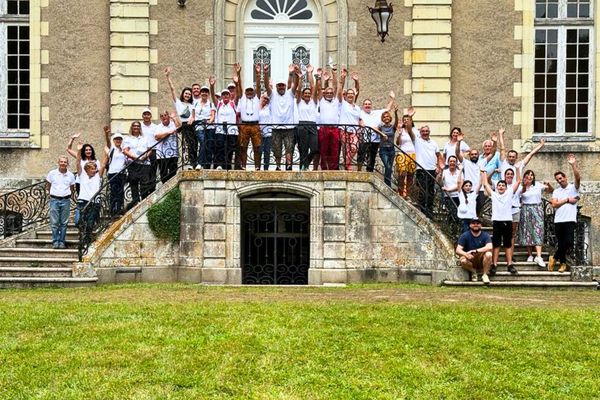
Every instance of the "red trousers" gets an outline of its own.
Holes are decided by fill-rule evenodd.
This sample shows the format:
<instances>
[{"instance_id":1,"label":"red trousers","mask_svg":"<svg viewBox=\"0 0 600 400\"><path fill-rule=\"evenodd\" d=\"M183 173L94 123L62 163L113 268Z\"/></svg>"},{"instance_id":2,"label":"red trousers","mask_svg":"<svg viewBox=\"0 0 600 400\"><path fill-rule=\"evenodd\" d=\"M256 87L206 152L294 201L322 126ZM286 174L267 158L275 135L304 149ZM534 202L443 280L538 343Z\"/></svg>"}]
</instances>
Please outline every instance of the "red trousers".
<instances>
[{"instance_id":1,"label":"red trousers","mask_svg":"<svg viewBox=\"0 0 600 400\"><path fill-rule=\"evenodd\" d=\"M319 148L321 157L320 160L320 166L322 170L339 170L339 130L337 127L329 126L323 126L319 128L318 136L319 140Z\"/></svg>"}]
</instances>

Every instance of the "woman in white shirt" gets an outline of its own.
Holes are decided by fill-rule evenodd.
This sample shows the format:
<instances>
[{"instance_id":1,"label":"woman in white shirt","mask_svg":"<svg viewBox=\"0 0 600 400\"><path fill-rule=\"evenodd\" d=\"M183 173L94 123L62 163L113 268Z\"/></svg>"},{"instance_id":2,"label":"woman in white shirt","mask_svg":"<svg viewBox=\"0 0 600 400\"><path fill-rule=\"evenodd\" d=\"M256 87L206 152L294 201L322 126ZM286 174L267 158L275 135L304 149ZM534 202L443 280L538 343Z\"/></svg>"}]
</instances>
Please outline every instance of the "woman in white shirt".
<instances>
[{"instance_id":1,"label":"woman in white shirt","mask_svg":"<svg viewBox=\"0 0 600 400\"><path fill-rule=\"evenodd\" d=\"M123 214L124 202L124 193L125 175L123 172L125 165L126 156L123 152L123 148L122 144L124 140L123 135L119 133L112 134L112 144L110 148L106 148L107 155L106 160L106 166L110 188L109 204L110 204L111 215L115 216Z\"/></svg>"},{"instance_id":2,"label":"woman in white shirt","mask_svg":"<svg viewBox=\"0 0 600 400\"><path fill-rule=\"evenodd\" d=\"M442 186L442 188L447 195L454 203L458 207L460 203L459 200L459 193L458 182L460 171L457 167L457 156L450 156L448 159L448 168L441 171L438 175L438 181Z\"/></svg>"},{"instance_id":3,"label":"woman in white shirt","mask_svg":"<svg viewBox=\"0 0 600 400\"><path fill-rule=\"evenodd\" d=\"M296 91L296 110L298 118L297 142L300 159L300 170L307 170L312 162L314 166L314 170L318 170L318 165L320 160L317 128L316 124L318 116L318 107L317 105L318 93L314 88L313 67L309 64L306 69L306 73L308 78L309 87ZM298 83L300 78L297 74L294 78Z\"/></svg>"},{"instance_id":4,"label":"woman in white shirt","mask_svg":"<svg viewBox=\"0 0 600 400\"><path fill-rule=\"evenodd\" d=\"M272 122L270 108L270 97L265 93L260 97L259 112L259 123L261 127L262 140L261 143L261 152L263 156L263 168L266 172L269 169L271 157L272 137L272 126L270 125ZM260 153L255 155L255 157L260 157Z\"/></svg>"},{"instance_id":5,"label":"woman in white shirt","mask_svg":"<svg viewBox=\"0 0 600 400\"><path fill-rule=\"evenodd\" d=\"M475 185L469 180L463 180L462 168L459 167L458 172L459 177L458 179L457 186L461 188L458 193L459 205L457 209L457 216L463 223L463 233L469 230L470 220L477 217L476 208L476 201L481 183L482 177Z\"/></svg>"},{"instance_id":6,"label":"woman in white shirt","mask_svg":"<svg viewBox=\"0 0 600 400\"><path fill-rule=\"evenodd\" d=\"M360 121L361 109L355 102L356 94L353 88L346 91L346 96L341 102L339 122L341 126L340 133L340 139L341 149L343 149L345 170L349 171L352 170L352 161L358 151L358 126ZM340 76L340 86L344 87L346 77L348 72L346 69L342 69ZM358 75L353 72L353 80L358 83Z\"/></svg>"},{"instance_id":7,"label":"woman in white shirt","mask_svg":"<svg viewBox=\"0 0 600 400\"><path fill-rule=\"evenodd\" d=\"M521 201L522 205L519 225L517 237L517 242L521 245L527 246L528 257L527 262L534 262L540 267L544 268L545 264L541 255L544 238L544 215L542 195L544 191L552 193L553 189L548 182L540 183L535 181L535 173L531 170L527 170L523 176L521 191ZM536 255L534 258L531 251L535 247Z\"/></svg>"},{"instance_id":8,"label":"woman in white shirt","mask_svg":"<svg viewBox=\"0 0 600 400\"><path fill-rule=\"evenodd\" d=\"M77 157L77 173L79 177L80 189L77 201L77 209L79 212L80 220L84 225L86 234L90 234L98 217L100 199L95 199L94 196L100 191L101 183L101 176L103 175L105 167L104 165L99 166L95 159L87 161L81 159L81 152ZM76 224L80 221L75 221Z\"/></svg>"},{"instance_id":9,"label":"woman in white shirt","mask_svg":"<svg viewBox=\"0 0 600 400\"><path fill-rule=\"evenodd\" d=\"M184 87L181 92L180 96L178 99L171 77L172 68L168 66L165 70L165 74L170 90L171 96L175 106L177 113L182 124L181 132L186 148L187 158L186 169L194 169L198 164L198 140L192 125L195 119L195 108L193 102L192 89L189 87Z\"/></svg>"},{"instance_id":10,"label":"woman in white shirt","mask_svg":"<svg viewBox=\"0 0 600 400\"><path fill-rule=\"evenodd\" d=\"M461 128L457 127L453 127L449 136L449 140L444 147L443 152L444 160L447 165L449 161L449 157L456 154L456 145L458 141L458 135L462 133ZM460 146L461 155L470 150L470 148L465 141L461 141Z\"/></svg>"},{"instance_id":11,"label":"woman in white shirt","mask_svg":"<svg viewBox=\"0 0 600 400\"><path fill-rule=\"evenodd\" d=\"M413 181L416 170L416 159L415 148L410 136L407 131L408 129L412 130L415 137L420 137L420 133L415 126L412 118L415 112L413 107L409 107L406 114L402 116L402 124L400 133L396 139L396 143L402 151L396 156L396 168L398 176L398 192L401 197L407 197Z\"/></svg>"}]
</instances>

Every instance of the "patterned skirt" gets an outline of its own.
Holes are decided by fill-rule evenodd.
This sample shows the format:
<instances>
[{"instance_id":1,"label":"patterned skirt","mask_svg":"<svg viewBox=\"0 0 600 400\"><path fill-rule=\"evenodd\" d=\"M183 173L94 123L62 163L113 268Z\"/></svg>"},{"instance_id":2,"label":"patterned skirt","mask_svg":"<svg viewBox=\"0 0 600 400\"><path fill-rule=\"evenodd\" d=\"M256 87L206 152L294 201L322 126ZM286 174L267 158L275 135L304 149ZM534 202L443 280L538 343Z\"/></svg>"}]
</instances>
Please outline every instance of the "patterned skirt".
<instances>
[{"instance_id":1,"label":"patterned skirt","mask_svg":"<svg viewBox=\"0 0 600 400\"><path fill-rule=\"evenodd\" d=\"M543 244L544 238L544 213L542 204L524 204L521 208L520 222L518 228L517 243L520 245L534 246Z\"/></svg>"},{"instance_id":2,"label":"patterned skirt","mask_svg":"<svg viewBox=\"0 0 600 400\"><path fill-rule=\"evenodd\" d=\"M396 170L398 174L414 174L416 170L416 165L415 161L416 157L415 153L410 153L409 156L401 152L402 153L397 154L395 159L396 165Z\"/></svg>"}]
</instances>

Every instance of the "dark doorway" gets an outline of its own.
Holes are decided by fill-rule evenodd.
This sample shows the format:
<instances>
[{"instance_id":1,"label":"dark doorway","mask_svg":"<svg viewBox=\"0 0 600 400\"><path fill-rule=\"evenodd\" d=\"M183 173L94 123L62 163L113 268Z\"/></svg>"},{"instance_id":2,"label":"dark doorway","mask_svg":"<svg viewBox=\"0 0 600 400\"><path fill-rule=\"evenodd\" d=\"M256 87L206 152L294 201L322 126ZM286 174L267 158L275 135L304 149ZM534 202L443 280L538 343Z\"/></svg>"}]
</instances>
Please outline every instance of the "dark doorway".
<instances>
[{"instance_id":1,"label":"dark doorway","mask_svg":"<svg viewBox=\"0 0 600 400\"><path fill-rule=\"evenodd\" d=\"M310 258L309 254L310 242L310 201L306 198L286 193L262 193L262 194L245 198L241 202L241 244L242 284L258 284L303 285L308 284L308 273Z\"/></svg>"}]
</instances>

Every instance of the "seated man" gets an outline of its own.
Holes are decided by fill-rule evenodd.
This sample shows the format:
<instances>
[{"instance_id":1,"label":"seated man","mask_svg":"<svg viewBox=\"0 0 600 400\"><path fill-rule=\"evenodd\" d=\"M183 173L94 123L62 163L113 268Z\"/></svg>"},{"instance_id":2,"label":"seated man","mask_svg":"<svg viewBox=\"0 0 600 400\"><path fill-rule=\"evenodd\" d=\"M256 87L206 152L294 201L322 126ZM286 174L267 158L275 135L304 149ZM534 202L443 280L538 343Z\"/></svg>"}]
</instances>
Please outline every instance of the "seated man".
<instances>
[{"instance_id":1,"label":"seated man","mask_svg":"<svg viewBox=\"0 0 600 400\"><path fill-rule=\"evenodd\" d=\"M490 235L481 230L481 222L478 218L474 218L470 221L469 230L464 233L459 237L457 246L456 253L460 258L460 263L463 268L471 273L471 281L477 282L477 269L482 269L482 280L485 285L490 283L488 275L492 260L492 241Z\"/></svg>"}]
</instances>

